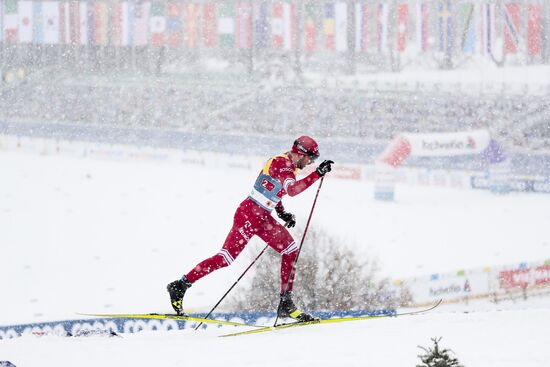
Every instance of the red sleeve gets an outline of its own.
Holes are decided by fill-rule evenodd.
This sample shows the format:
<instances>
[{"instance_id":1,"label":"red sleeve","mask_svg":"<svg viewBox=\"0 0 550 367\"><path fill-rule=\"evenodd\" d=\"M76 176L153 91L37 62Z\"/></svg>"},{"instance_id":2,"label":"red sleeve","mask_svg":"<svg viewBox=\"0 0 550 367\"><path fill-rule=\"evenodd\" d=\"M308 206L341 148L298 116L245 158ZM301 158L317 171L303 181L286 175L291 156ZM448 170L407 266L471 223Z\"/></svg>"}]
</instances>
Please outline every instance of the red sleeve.
<instances>
[{"instance_id":1,"label":"red sleeve","mask_svg":"<svg viewBox=\"0 0 550 367\"><path fill-rule=\"evenodd\" d=\"M295 196L302 192L319 179L320 177L315 171L304 178L297 181L294 172L295 167L288 158L280 157L274 159L270 168L270 176L280 181L283 186L283 188L289 196Z\"/></svg>"},{"instance_id":2,"label":"red sleeve","mask_svg":"<svg viewBox=\"0 0 550 367\"><path fill-rule=\"evenodd\" d=\"M305 190L309 187L321 177L314 171L303 179L289 183L285 188L285 189L289 196L294 196L299 194Z\"/></svg>"}]
</instances>

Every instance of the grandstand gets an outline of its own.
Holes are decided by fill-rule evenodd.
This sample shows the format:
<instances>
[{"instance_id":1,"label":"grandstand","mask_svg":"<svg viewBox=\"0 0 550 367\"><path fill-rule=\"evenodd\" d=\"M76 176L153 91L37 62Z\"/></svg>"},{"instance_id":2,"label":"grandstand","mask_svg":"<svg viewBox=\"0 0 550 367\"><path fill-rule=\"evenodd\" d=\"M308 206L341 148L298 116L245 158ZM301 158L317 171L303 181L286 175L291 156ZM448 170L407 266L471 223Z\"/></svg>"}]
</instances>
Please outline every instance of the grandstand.
<instances>
[{"instance_id":1,"label":"grandstand","mask_svg":"<svg viewBox=\"0 0 550 367\"><path fill-rule=\"evenodd\" d=\"M155 2L155 25L161 18L172 26L151 30L153 15L150 1L123 1L114 3L102 0L94 2L14 2L1 13L5 31L0 39L0 68L3 78L0 88L0 123L14 123L22 129L25 122L48 130L47 126L95 127L186 133L260 135L280 138L306 131L318 137L372 146L372 151L384 146L397 134L403 132L446 132L485 128L508 149L549 152L550 148L550 78L537 79L548 74L550 7L546 2L509 4L487 1L431 2L323 2L306 1L245 3L236 1L214 2ZM445 82L441 73L430 87L421 78L409 84L401 82L403 72L475 70L477 80ZM522 70L541 68L529 79L516 69L507 74L517 74L512 83L483 80L486 65L495 68L518 67ZM358 82L362 77L392 71L396 82ZM481 22L480 14L489 14L494 21ZM537 82L541 90L534 94L529 83ZM53 25L47 35L41 28ZM45 13L64 16L43 17Z\"/></svg>"},{"instance_id":2,"label":"grandstand","mask_svg":"<svg viewBox=\"0 0 550 367\"><path fill-rule=\"evenodd\" d=\"M248 134L252 132L267 135L285 136L307 131L317 136L385 143L401 132L445 132L484 128L511 148L550 151L549 124L550 103L546 95L539 96L520 94L489 93L482 96L459 92L422 89L407 91L374 89L372 84L365 88L333 86L317 87L302 78L282 83L273 83L271 79L223 73L168 73L157 75L125 72L97 73L51 67L28 75L26 80L15 87L4 88L0 100L0 120L18 122L62 123L76 125L101 125L122 128L141 128L171 130L187 132Z\"/></svg>"}]
</instances>

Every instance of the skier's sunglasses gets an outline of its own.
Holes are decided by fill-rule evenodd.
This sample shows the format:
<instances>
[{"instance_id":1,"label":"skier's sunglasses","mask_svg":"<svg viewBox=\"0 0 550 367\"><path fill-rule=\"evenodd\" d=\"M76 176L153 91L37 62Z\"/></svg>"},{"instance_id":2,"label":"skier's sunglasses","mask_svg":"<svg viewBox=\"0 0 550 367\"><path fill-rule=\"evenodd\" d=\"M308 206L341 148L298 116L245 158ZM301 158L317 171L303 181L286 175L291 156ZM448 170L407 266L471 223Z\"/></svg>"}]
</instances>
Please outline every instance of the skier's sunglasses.
<instances>
[{"instance_id":1,"label":"skier's sunglasses","mask_svg":"<svg viewBox=\"0 0 550 367\"><path fill-rule=\"evenodd\" d=\"M316 154L308 150L301 144L298 141L294 141L296 142L294 143L298 149L310 158L311 162L314 162L319 156L319 154Z\"/></svg>"}]
</instances>

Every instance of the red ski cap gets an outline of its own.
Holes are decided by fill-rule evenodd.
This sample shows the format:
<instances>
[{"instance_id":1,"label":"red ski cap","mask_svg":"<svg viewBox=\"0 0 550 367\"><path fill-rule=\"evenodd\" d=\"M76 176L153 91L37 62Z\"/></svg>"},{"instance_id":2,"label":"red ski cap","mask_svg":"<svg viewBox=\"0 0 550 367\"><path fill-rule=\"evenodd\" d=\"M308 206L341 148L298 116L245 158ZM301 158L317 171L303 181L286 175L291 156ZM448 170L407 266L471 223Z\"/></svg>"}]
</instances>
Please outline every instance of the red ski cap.
<instances>
[{"instance_id":1,"label":"red ski cap","mask_svg":"<svg viewBox=\"0 0 550 367\"><path fill-rule=\"evenodd\" d=\"M292 147L292 152L297 154L309 156L312 161L316 160L320 155L317 142L312 138L308 136L302 136L296 139Z\"/></svg>"}]
</instances>

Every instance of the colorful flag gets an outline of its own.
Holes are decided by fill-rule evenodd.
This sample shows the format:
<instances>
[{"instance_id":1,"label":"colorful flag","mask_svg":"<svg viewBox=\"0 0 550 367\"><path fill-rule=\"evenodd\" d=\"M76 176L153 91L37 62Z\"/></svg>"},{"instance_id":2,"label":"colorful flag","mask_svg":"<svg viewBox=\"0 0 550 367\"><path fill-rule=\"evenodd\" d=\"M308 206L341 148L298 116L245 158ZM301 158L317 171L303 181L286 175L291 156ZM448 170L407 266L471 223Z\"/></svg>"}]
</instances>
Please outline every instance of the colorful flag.
<instances>
[{"instance_id":1,"label":"colorful flag","mask_svg":"<svg viewBox=\"0 0 550 367\"><path fill-rule=\"evenodd\" d=\"M220 46L225 48L229 48L234 46L235 41L234 36L234 8L232 3L220 3L218 9L219 13L218 24L218 31Z\"/></svg>"},{"instance_id":2,"label":"colorful flag","mask_svg":"<svg viewBox=\"0 0 550 367\"><path fill-rule=\"evenodd\" d=\"M305 21L304 28L305 44L304 44L306 52L311 52L315 50L316 46L316 32L315 7L315 3L311 2L305 3Z\"/></svg>"},{"instance_id":3,"label":"colorful flag","mask_svg":"<svg viewBox=\"0 0 550 367\"><path fill-rule=\"evenodd\" d=\"M335 47L337 51L343 52L347 50L347 4L342 2L336 3L334 8L335 20Z\"/></svg>"},{"instance_id":4,"label":"colorful flag","mask_svg":"<svg viewBox=\"0 0 550 367\"><path fill-rule=\"evenodd\" d=\"M59 22L59 2L55 1L44 1L43 4L42 10L44 25L44 44L58 44L59 42L60 31Z\"/></svg>"},{"instance_id":5,"label":"colorful flag","mask_svg":"<svg viewBox=\"0 0 550 367\"><path fill-rule=\"evenodd\" d=\"M111 16L111 44L118 46L128 46L132 44L132 32L133 28L134 6L133 2L124 1L116 3L112 4Z\"/></svg>"},{"instance_id":6,"label":"colorful flag","mask_svg":"<svg viewBox=\"0 0 550 367\"><path fill-rule=\"evenodd\" d=\"M368 17L368 7L367 3L363 2L355 3L355 21L356 25L355 34L355 51L358 52L363 51L367 51L368 47L368 24L369 26Z\"/></svg>"},{"instance_id":7,"label":"colorful flag","mask_svg":"<svg viewBox=\"0 0 550 367\"><path fill-rule=\"evenodd\" d=\"M2 1L0 1L0 44L3 44L4 40L4 2Z\"/></svg>"},{"instance_id":8,"label":"colorful flag","mask_svg":"<svg viewBox=\"0 0 550 367\"><path fill-rule=\"evenodd\" d=\"M283 5L283 49L288 50L295 49L297 37L296 32L296 8L295 4L284 2Z\"/></svg>"},{"instance_id":9,"label":"colorful flag","mask_svg":"<svg viewBox=\"0 0 550 367\"><path fill-rule=\"evenodd\" d=\"M251 35L252 21L251 14L252 8L250 2L237 2L236 6L237 6L236 36L237 44L237 48L244 49L249 49L251 45Z\"/></svg>"},{"instance_id":10,"label":"colorful flag","mask_svg":"<svg viewBox=\"0 0 550 367\"><path fill-rule=\"evenodd\" d=\"M71 44L75 45L79 43L80 33L79 35L80 29L80 22L79 1L71 1L68 3L69 23L69 32L68 39Z\"/></svg>"},{"instance_id":11,"label":"colorful flag","mask_svg":"<svg viewBox=\"0 0 550 367\"><path fill-rule=\"evenodd\" d=\"M4 19L4 2L2 1L0 1L0 44L3 44L4 40L4 23L3 25Z\"/></svg>"},{"instance_id":12,"label":"colorful flag","mask_svg":"<svg viewBox=\"0 0 550 367\"><path fill-rule=\"evenodd\" d=\"M539 54L541 50L541 10L542 8L540 4L529 4L527 8L527 43L528 53L531 57Z\"/></svg>"},{"instance_id":13,"label":"colorful flag","mask_svg":"<svg viewBox=\"0 0 550 367\"><path fill-rule=\"evenodd\" d=\"M172 48L177 48L181 47L182 43L182 33L183 29L182 18L182 6L179 2L173 1L169 1L168 4L166 28L167 26L167 44Z\"/></svg>"},{"instance_id":14,"label":"colorful flag","mask_svg":"<svg viewBox=\"0 0 550 367\"><path fill-rule=\"evenodd\" d=\"M35 1L33 4L33 42L36 44L44 44L44 23L42 9L42 2Z\"/></svg>"},{"instance_id":15,"label":"colorful flag","mask_svg":"<svg viewBox=\"0 0 550 367\"><path fill-rule=\"evenodd\" d=\"M519 45L520 20L520 8L519 4L509 3L503 7L505 25L504 26L504 52L509 54L513 54L517 53Z\"/></svg>"},{"instance_id":16,"label":"colorful flag","mask_svg":"<svg viewBox=\"0 0 550 367\"><path fill-rule=\"evenodd\" d=\"M108 8L106 3L101 1L96 1L93 5L93 39L94 45L105 46L108 44L109 21L108 17L109 15Z\"/></svg>"},{"instance_id":17,"label":"colorful flag","mask_svg":"<svg viewBox=\"0 0 550 367\"><path fill-rule=\"evenodd\" d=\"M203 43L204 47L211 48L216 46L216 6L212 3L207 3L203 5Z\"/></svg>"},{"instance_id":18,"label":"colorful flag","mask_svg":"<svg viewBox=\"0 0 550 367\"><path fill-rule=\"evenodd\" d=\"M273 46L278 49L282 48L283 44L283 6L281 2L276 2L273 4L272 19L271 25L272 29L271 31L273 38Z\"/></svg>"},{"instance_id":19,"label":"colorful flag","mask_svg":"<svg viewBox=\"0 0 550 367\"><path fill-rule=\"evenodd\" d=\"M253 10L254 20L253 18L254 26L254 44L255 48L259 49L264 48L268 46L268 16L267 18L268 6L264 0L260 2L255 2L253 6L254 12Z\"/></svg>"},{"instance_id":20,"label":"colorful flag","mask_svg":"<svg viewBox=\"0 0 550 367\"><path fill-rule=\"evenodd\" d=\"M94 35L95 23L95 8L93 3L90 3L86 2L86 35L87 43L93 45L95 41Z\"/></svg>"},{"instance_id":21,"label":"colorful flag","mask_svg":"<svg viewBox=\"0 0 550 367\"><path fill-rule=\"evenodd\" d=\"M137 5L133 2L123 2L123 16L122 39L122 46L131 46L133 43L134 15L135 13L134 7Z\"/></svg>"},{"instance_id":22,"label":"colorful flag","mask_svg":"<svg viewBox=\"0 0 550 367\"><path fill-rule=\"evenodd\" d=\"M150 30L151 42L153 46L163 46L165 41L166 19L166 3L163 1L157 1L152 1L151 7Z\"/></svg>"},{"instance_id":23,"label":"colorful flag","mask_svg":"<svg viewBox=\"0 0 550 367\"><path fill-rule=\"evenodd\" d=\"M142 3L136 3L134 8L134 12L133 37L133 46L144 46L148 44L149 34L149 18L151 7L151 2L147 1Z\"/></svg>"},{"instance_id":24,"label":"colorful flag","mask_svg":"<svg viewBox=\"0 0 550 367\"><path fill-rule=\"evenodd\" d=\"M200 8L198 4L188 4L190 3L182 5L184 6L184 43L187 48L195 48L198 46L199 36L199 14Z\"/></svg>"},{"instance_id":25,"label":"colorful flag","mask_svg":"<svg viewBox=\"0 0 550 367\"><path fill-rule=\"evenodd\" d=\"M439 42L439 51L443 52L446 54L451 54L453 45L453 34L452 11L451 4L449 0L442 0L444 1L439 1L438 6L439 12L438 16Z\"/></svg>"},{"instance_id":26,"label":"colorful flag","mask_svg":"<svg viewBox=\"0 0 550 367\"><path fill-rule=\"evenodd\" d=\"M17 0L5 0L3 6L3 39L6 43L10 43L15 44L18 39L18 4Z\"/></svg>"},{"instance_id":27,"label":"colorful flag","mask_svg":"<svg viewBox=\"0 0 550 367\"><path fill-rule=\"evenodd\" d=\"M69 10L64 8L66 4L67 6L67 2L63 1L60 1L58 7L59 5L59 43L64 45L65 44L69 43L69 33L67 32L67 28L69 25Z\"/></svg>"},{"instance_id":28,"label":"colorful flag","mask_svg":"<svg viewBox=\"0 0 550 367\"><path fill-rule=\"evenodd\" d=\"M387 53L388 25L388 21L389 11L388 4L384 3L380 3L378 6L377 15L377 22L376 26L377 32L377 45L379 53Z\"/></svg>"},{"instance_id":29,"label":"colorful flag","mask_svg":"<svg viewBox=\"0 0 550 367\"><path fill-rule=\"evenodd\" d=\"M427 52L429 49L429 18L428 3L422 2L417 4L417 20L416 24L417 32L417 40L418 50L421 52Z\"/></svg>"},{"instance_id":30,"label":"colorful flag","mask_svg":"<svg viewBox=\"0 0 550 367\"><path fill-rule=\"evenodd\" d=\"M122 39L123 17L123 3L119 2L112 3L111 14L111 43L116 46L122 46Z\"/></svg>"},{"instance_id":31,"label":"colorful flag","mask_svg":"<svg viewBox=\"0 0 550 367\"><path fill-rule=\"evenodd\" d=\"M335 46L335 9L333 3L326 3L324 9L324 19L323 24L325 40L325 48L330 50L334 50Z\"/></svg>"},{"instance_id":32,"label":"colorful flag","mask_svg":"<svg viewBox=\"0 0 550 367\"><path fill-rule=\"evenodd\" d=\"M468 53L472 54L475 50L475 34L474 11L474 5L471 3L464 3L459 5L457 10L458 14L458 29L460 33L460 40L459 40L461 49L464 53Z\"/></svg>"},{"instance_id":33,"label":"colorful flag","mask_svg":"<svg viewBox=\"0 0 550 367\"><path fill-rule=\"evenodd\" d=\"M71 44L70 37L70 17L69 2L59 2L59 43L62 44Z\"/></svg>"},{"instance_id":34,"label":"colorful flag","mask_svg":"<svg viewBox=\"0 0 550 367\"><path fill-rule=\"evenodd\" d=\"M80 45L87 45L90 41L90 37L91 31L89 30L90 26L89 19L89 13L90 13L88 5L86 1L79 1L79 41L78 39Z\"/></svg>"},{"instance_id":35,"label":"colorful flag","mask_svg":"<svg viewBox=\"0 0 550 367\"><path fill-rule=\"evenodd\" d=\"M31 43L33 40L33 5L32 1L19 1L18 6L18 16L19 20L18 27L18 37L20 43Z\"/></svg>"},{"instance_id":36,"label":"colorful flag","mask_svg":"<svg viewBox=\"0 0 550 367\"><path fill-rule=\"evenodd\" d=\"M408 25L409 9L407 4L399 4L397 7L397 48L399 52L404 52L407 45Z\"/></svg>"},{"instance_id":37,"label":"colorful flag","mask_svg":"<svg viewBox=\"0 0 550 367\"><path fill-rule=\"evenodd\" d=\"M480 4L481 9L480 26L482 34L481 41L481 54L492 54L495 40L495 4Z\"/></svg>"}]
</instances>

